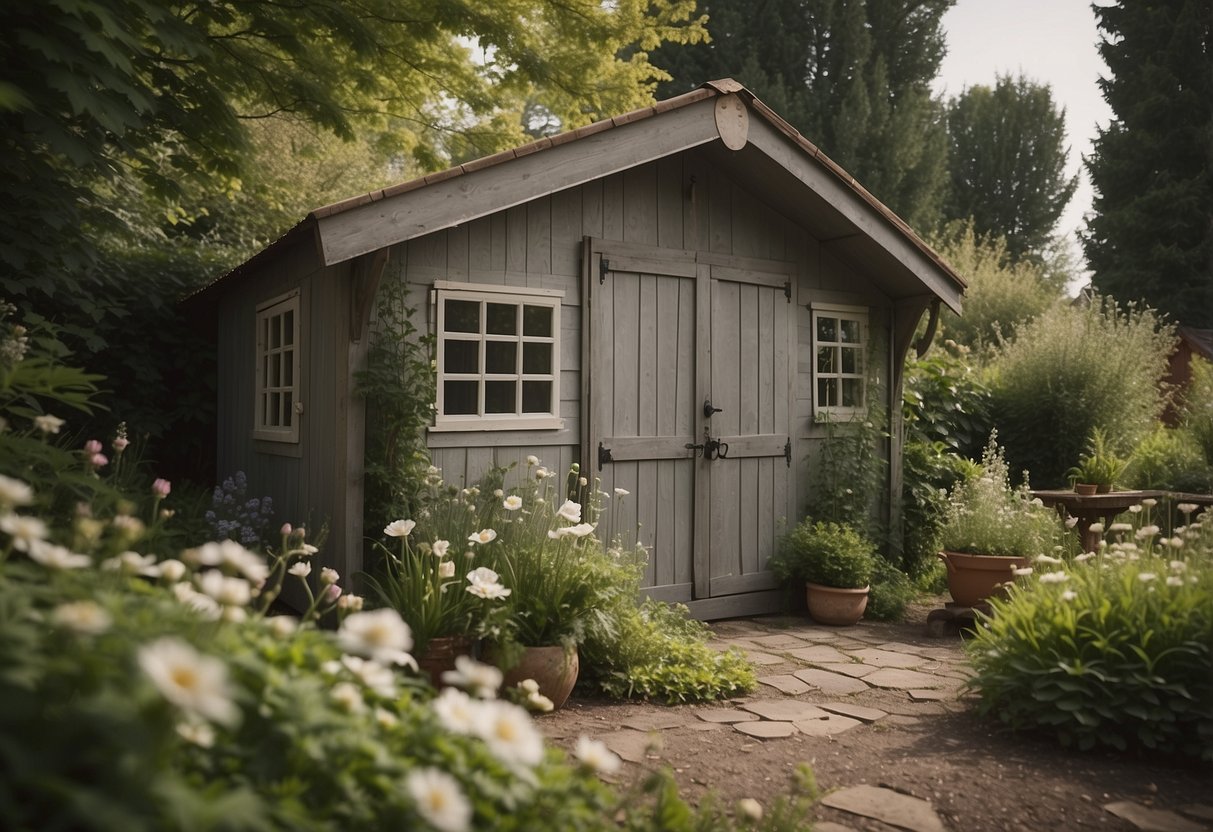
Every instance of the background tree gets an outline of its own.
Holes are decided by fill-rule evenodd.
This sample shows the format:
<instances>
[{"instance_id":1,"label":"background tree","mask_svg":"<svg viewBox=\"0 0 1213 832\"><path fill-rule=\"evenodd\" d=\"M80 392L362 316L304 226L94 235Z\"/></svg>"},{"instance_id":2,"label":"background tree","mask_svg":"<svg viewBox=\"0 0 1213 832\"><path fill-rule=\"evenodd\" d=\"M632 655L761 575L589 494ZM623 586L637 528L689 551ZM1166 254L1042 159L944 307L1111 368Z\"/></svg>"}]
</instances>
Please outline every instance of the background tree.
<instances>
[{"instance_id":1,"label":"background tree","mask_svg":"<svg viewBox=\"0 0 1213 832\"><path fill-rule=\"evenodd\" d=\"M919 231L930 231L938 221L946 183L946 142L941 103L932 98L930 88L946 50L940 20L954 0L708 0L700 5L707 14L712 43L668 44L653 52L652 61L673 76L657 90L662 97L681 93L711 79L731 76L742 82Z\"/></svg>"},{"instance_id":2,"label":"background tree","mask_svg":"<svg viewBox=\"0 0 1213 832\"><path fill-rule=\"evenodd\" d=\"M1094 209L1082 239L1096 288L1121 300L1143 300L1177 321L1197 327L1213 328L1213 151L1213 6L1206 0L1161 0L1147 4L1123 0L1111 6L1093 5L1103 37L1099 48L1110 74L1099 83L1115 117L1106 129L1100 130L1087 163L1095 190Z\"/></svg>"},{"instance_id":3,"label":"background tree","mask_svg":"<svg viewBox=\"0 0 1213 832\"><path fill-rule=\"evenodd\" d=\"M952 220L972 218L974 231L980 236L1004 238L1009 258L1018 261L1030 256L1039 263L1045 254L1057 222L1077 187L1077 176L1066 178L1065 111L1054 104L1049 86L1001 74L993 87L972 85L947 103L950 185L943 213Z\"/></svg>"}]
</instances>

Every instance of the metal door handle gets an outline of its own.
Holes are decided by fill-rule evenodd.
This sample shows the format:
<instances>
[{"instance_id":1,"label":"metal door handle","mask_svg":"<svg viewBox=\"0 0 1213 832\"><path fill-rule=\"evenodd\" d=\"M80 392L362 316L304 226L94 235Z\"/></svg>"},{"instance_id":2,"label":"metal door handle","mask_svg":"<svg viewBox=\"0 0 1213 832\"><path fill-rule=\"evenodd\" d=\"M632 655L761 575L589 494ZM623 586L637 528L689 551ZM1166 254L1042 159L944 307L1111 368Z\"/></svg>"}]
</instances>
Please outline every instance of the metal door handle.
<instances>
[{"instance_id":1,"label":"metal door handle","mask_svg":"<svg viewBox=\"0 0 1213 832\"><path fill-rule=\"evenodd\" d=\"M714 438L708 438L703 445L704 458L708 460L727 458L729 445Z\"/></svg>"},{"instance_id":2,"label":"metal door handle","mask_svg":"<svg viewBox=\"0 0 1213 832\"><path fill-rule=\"evenodd\" d=\"M703 411L705 418L710 418L715 413L722 412L722 408L714 407L709 399L705 399L703 406Z\"/></svg>"}]
</instances>

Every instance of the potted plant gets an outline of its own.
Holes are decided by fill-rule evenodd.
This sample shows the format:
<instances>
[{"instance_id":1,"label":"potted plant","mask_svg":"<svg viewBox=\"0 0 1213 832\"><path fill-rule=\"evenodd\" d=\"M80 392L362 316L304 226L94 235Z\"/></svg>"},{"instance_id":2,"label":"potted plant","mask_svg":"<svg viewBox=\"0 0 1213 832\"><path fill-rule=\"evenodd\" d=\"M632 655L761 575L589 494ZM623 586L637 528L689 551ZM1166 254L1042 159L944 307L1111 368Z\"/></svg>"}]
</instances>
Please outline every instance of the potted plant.
<instances>
[{"instance_id":1,"label":"potted plant","mask_svg":"<svg viewBox=\"0 0 1213 832\"><path fill-rule=\"evenodd\" d=\"M1056 514L1031 496L1027 483L1012 489L1003 450L996 443L996 433L992 433L977 473L957 484L951 492L945 521L941 532L942 558L947 568L949 590L956 604L968 607L978 605L999 591L1002 584L1012 580L1015 569L1027 568L1031 558L1051 551L1063 531Z\"/></svg>"},{"instance_id":2,"label":"potted plant","mask_svg":"<svg viewBox=\"0 0 1213 832\"><path fill-rule=\"evenodd\" d=\"M1069 478L1075 491L1080 494L1109 493L1115 486L1118 479L1123 475L1130 462L1118 456L1112 449L1103 430L1097 427L1093 429L1087 443L1087 451L1080 459L1079 464L1066 473Z\"/></svg>"},{"instance_id":3,"label":"potted plant","mask_svg":"<svg viewBox=\"0 0 1213 832\"><path fill-rule=\"evenodd\" d=\"M874 567L875 546L848 524L829 522L813 522L807 518L781 538L777 551L770 563L771 569L781 580L804 582L810 616L819 623L833 625L851 625L860 620L867 605L870 581Z\"/></svg>"}]
</instances>

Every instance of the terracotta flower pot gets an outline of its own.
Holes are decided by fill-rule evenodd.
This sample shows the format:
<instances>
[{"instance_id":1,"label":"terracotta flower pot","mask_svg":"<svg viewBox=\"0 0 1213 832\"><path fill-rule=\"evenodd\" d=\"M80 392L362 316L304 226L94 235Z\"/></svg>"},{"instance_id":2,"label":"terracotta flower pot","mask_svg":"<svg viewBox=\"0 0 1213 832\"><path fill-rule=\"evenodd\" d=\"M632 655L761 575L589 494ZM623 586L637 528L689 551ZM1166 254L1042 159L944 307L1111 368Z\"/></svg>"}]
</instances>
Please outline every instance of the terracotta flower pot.
<instances>
[{"instance_id":1,"label":"terracotta flower pot","mask_svg":"<svg viewBox=\"0 0 1213 832\"><path fill-rule=\"evenodd\" d=\"M938 554L947 567L949 592L959 606L972 607L1003 592L1000 585L1014 579L1012 569L1028 566L1029 560L1024 557L1016 557L968 554L944 551Z\"/></svg>"},{"instance_id":2,"label":"terracotta flower pot","mask_svg":"<svg viewBox=\"0 0 1213 832\"><path fill-rule=\"evenodd\" d=\"M471 655L471 639L465 636L442 636L430 639L424 653L415 656L419 668L436 688L446 687L442 681L442 672L455 669L455 659L462 655Z\"/></svg>"},{"instance_id":3,"label":"terracotta flower pot","mask_svg":"<svg viewBox=\"0 0 1213 832\"><path fill-rule=\"evenodd\" d=\"M848 626L857 623L862 617L867 605L870 587L866 586L859 589L846 589L827 586L806 582L806 597L809 613L813 620L822 624L840 626Z\"/></svg>"},{"instance_id":4,"label":"terracotta flower pot","mask_svg":"<svg viewBox=\"0 0 1213 832\"><path fill-rule=\"evenodd\" d=\"M560 708L568 698L577 680L579 672L579 656L576 648L566 650L562 645L537 647L526 647L518 665L504 672L503 688L513 687L527 679L533 679L538 683L540 693L551 700L555 708Z\"/></svg>"},{"instance_id":5,"label":"terracotta flower pot","mask_svg":"<svg viewBox=\"0 0 1213 832\"><path fill-rule=\"evenodd\" d=\"M1090 483L1075 483L1073 487L1076 494L1087 496L1093 495L1097 493L1098 487L1096 484Z\"/></svg>"}]
</instances>

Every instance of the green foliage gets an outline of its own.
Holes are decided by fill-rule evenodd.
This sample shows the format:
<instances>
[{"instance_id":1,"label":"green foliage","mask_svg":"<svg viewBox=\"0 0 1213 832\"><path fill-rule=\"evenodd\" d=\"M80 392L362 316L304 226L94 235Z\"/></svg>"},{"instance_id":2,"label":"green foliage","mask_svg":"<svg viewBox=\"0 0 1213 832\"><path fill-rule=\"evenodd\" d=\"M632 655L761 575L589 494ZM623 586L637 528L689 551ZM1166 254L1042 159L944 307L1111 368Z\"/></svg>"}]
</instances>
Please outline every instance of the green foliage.
<instances>
[{"instance_id":1,"label":"green foliage","mask_svg":"<svg viewBox=\"0 0 1213 832\"><path fill-rule=\"evenodd\" d=\"M927 230L936 224L947 183L946 161L947 145L942 103L931 97L931 86L946 51L941 20L953 0L781 0L756 4L741 0L705 0L699 7L707 13L711 43L664 46L653 53L652 60L674 77L658 89L663 96L682 93L708 79L732 76L744 84L914 227Z\"/></svg>"},{"instance_id":2,"label":"green foliage","mask_svg":"<svg viewBox=\"0 0 1213 832\"><path fill-rule=\"evenodd\" d=\"M1115 486L1124 473L1129 464L1128 460L1118 455L1111 446L1105 433L1100 427L1092 428L1086 448L1078 464L1067 473L1072 482L1094 484L1108 490Z\"/></svg>"},{"instance_id":3,"label":"green foliage","mask_svg":"<svg viewBox=\"0 0 1213 832\"><path fill-rule=\"evenodd\" d=\"M1194 358L1191 365L1191 380L1184 394L1182 427L1197 444L1207 466L1213 469L1213 363Z\"/></svg>"},{"instance_id":4,"label":"green foliage","mask_svg":"<svg viewBox=\"0 0 1213 832\"><path fill-rule=\"evenodd\" d=\"M976 674L970 684L981 696L980 708L1014 729L1037 729L1053 733L1064 744L1081 748L1156 749L1213 760L1213 605L1213 524L1193 523L1174 538L1158 538L1158 527L1150 523L1146 509L1136 534L1115 531L1088 562L1066 565L1022 579L1005 600L993 599L993 613L966 646Z\"/></svg>"},{"instance_id":5,"label":"green foliage","mask_svg":"<svg viewBox=\"0 0 1213 832\"><path fill-rule=\"evenodd\" d=\"M957 483L950 493L947 517L940 534L940 543L945 550L961 553L1018 557L1031 557L1051 552L1055 543L1062 539L1065 533L1055 513L1031 497L1027 483L1015 489L1011 488L1009 470L1002 450L997 443L997 433L992 433L983 455L979 474Z\"/></svg>"},{"instance_id":6,"label":"green foliage","mask_svg":"<svg viewBox=\"0 0 1213 832\"><path fill-rule=\"evenodd\" d=\"M1010 255L1007 239L980 234L972 221L950 223L936 239L941 254L968 283L964 301L964 315L958 316L946 309L942 314L942 334L945 339L950 339L971 350L980 358L986 359L996 346L1011 338L1015 328L1037 318L1046 310L1060 301L1063 295L1064 278L1060 285L1047 274L1043 266L1025 259L1017 260Z\"/></svg>"},{"instance_id":7,"label":"green foliage","mask_svg":"<svg viewBox=\"0 0 1213 832\"><path fill-rule=\"evenodd\" d=\"M1000 347L989 366L992 412L1009 461L1015 470L1028 469L1039 486L1058 486L1065 481L1065 471L1077 461L1093 428L1100 427L1116 446L1129 447L1150 433L1166 402L1162 383L1174 339L1172 327L1162 325L1153 311L1119 307L1107 298L1088 307L1056 306L1016 330L1014 340Z\"/></svg>"},{"instance_id":8,"label":"green foliage","mask_svg":"<svg viewBox=\"0 0 1213 832\"><path fill-rule=\"evenodd\" d=\"M1055 104L1049 84L1036 84L1021 75L1017 78L999 74L993 88L981 84L969 87L947 103L950 185L944 211L948 219L972 219L972 228L980 237L1005 240L1011 261L1040 260L1049 246L1051 234L1077 185L1077 175L1066 179L1065 112Z\"/></svg>"},{"instance_id":9,"label":"green foliage","mask_svg":"<svg viewBox=\"0 0 1213 832\"><path fill-rule=\"evenodd\" d=\"M874 544L849 525L830 522L813 522L807 518L781 537L777 551L770 561L770 568L780 580L809 582L837 588L861 588L869 585L875 568L876 549Z\"/></svg>"},{"instance_id":10,"label":"green foliage","mask_svg":"<svg viewBox=\"0 0 1213 832\"><path fill-rule=\"evenodd\" d=\"M388 280L379 289L376 320L370 332L366 367L355 374L356 392L366 399L368 424L376 424L376 429L367 433L365 460L364 528L375 529L388 518L413 517L419 509L418 496L425 490L429 457L425 442L425 432L432 419L432 406L436 399L435 376L432 364L434 336L419 333L413 319L416 310L408 303L404 281Z\"/></svg>"},{"instance_id":11,"label":"green foliage","mask_svg":"<svg viewBox=\"0 0 1213 832\"><path fill-rule=\"evenodd\" d=\"M637 809L621 828L629 831L647 829L673 832L802 832L814 804L820 795L812 769L802 762L795 769L791 793L777 797L765 808L752 798L739 801L732 814L710 792L694 808L678 795L676 784L667 768L643 779L622 802Z\"/></svg>"},{"instance_id":12,"label":"green foliage","mask_svg":"<svg viewBox=\"0 0 1213 832\"><path fill-rule=\"evenodd\" d=\"M1152 433L1140 442L1134 449L1124 476L1127 486L1138 489L1155 489L1191 492L1213 493L1213 466L1207 465L1198 444L1188 430L1172 428L1159 424Z\"/></svg>"},{"instance_id":13,"label":"green foliage","mask_svg":"<svg viewBox=\"0 0 1213 832\"><path fill-rule=\"evenodd\" d=\"M732 649L721 653L707 644L710 633L707 626L689 617L686 607L647 600L637 605L634 593L630 598L622 596L607 611L606 622L591 628L582 647L582 681L613 697L649 699L669 703L703 702L750 692L757 685L753 669L740 651Z\"/></svg>"},{"instance_id":14,"label":"green foliage","mask_svg":"<svg viewBox=\"0 0 1213 832\"><path fill-rule=\"evenodd\" d=\"M827 414L818 421L825 429L825 439L817 444L817 452L810 465L810 496L807 512L810 516L837 523L848 524L874 537L880 534L874 512L880 489L884 481L886 462L879 454L881 440L888 436L881 426L885 421L883 411L872 407L867 413L845 422L837 421Z\"/></svg>"},{"instance_id":15,"label":"green foliage","mask_svg":"<svg viewBox=\"0 0 1213 832\"><path fill-rule=\"evenodd\" d=\"M873 570L868 602L863 616L868 619L898 621L903 618L907 606L917 595L917 591L907 574L878 554L873 559Z\"/></svg>"},{"instance_id":16,"label":"green foliage","mask_svg":"<svg viewBox=\"0 0 1213 832\"><path fill-rule=\"evenodd\" d=\"M1155 3L1120 2L1093 7L1102 38L1098 48L1110 72L1100 81L1103 94L1114 114L1112 122L1098 133L1087 165L1095 191L1094 208L1082 240L1095 288L1122 301L1142 300L1176 322L1213 329L1213 281L1209 277L1213 256L1213 172L1209 152L1213 115L1213 75L1209 71L1209 45L1213 32L1213 6L1203 0L1167 0Z\"/></svg>"}]
</instances>

